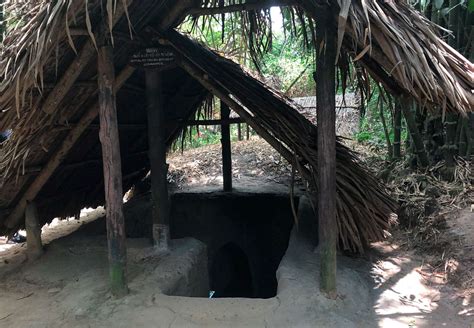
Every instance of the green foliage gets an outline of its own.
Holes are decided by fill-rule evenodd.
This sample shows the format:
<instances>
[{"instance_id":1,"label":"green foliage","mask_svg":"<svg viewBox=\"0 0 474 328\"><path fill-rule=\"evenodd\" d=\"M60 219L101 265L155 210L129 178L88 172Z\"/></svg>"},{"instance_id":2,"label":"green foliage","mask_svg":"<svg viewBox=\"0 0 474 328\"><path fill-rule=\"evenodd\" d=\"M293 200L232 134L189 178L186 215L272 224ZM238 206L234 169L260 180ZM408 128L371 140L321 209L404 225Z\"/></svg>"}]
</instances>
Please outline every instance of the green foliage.
<instances>
[{"instance_id":1,"label":"green foliage","mask_svg":"<svg viewBox=\"0 0 474 328\"><path fill-rule=\"evenodd\" d=\"M386 148L387 143L383 126L381 119L379 104L380 90L373 85L374 90L370 99L366 104L366 115L361 119L359 132L355 134L354 138L357 142L369 145L375 148L380 149ZM383 115L386 122L390 141L393 145L394 138L393 117L390 108L387 103L384 103ZM406 130L402 126L401 140L406 140L407 136Z\"/></svg>"},{"instance_id":2,"label":"green foliage","mask_svg":"<svg viewBox=\"0 0 474 328\"><path fill-rule=\"evenodd\" d=\"M273 40L273 45L272 50L263 57L262 73L265 77L272 85L276 89L292 97L299 96L305 96L314 94L315 84L312 75L312 68L313 58L312 51L304 49L292 38L287 39L282 35L277 35Z\"/></svg>"}]
</instances>

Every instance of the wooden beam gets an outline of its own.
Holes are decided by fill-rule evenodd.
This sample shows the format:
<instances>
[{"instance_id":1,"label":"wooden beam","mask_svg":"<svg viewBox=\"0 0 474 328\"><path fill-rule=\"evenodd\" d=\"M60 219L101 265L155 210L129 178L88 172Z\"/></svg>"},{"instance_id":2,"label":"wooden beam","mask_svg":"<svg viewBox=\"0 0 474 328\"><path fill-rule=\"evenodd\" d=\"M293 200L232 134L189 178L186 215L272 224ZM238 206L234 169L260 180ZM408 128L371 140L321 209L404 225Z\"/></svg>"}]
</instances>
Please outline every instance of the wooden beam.
<instances>
[{"instance_id":1,"label":"wooden beam","mask_svg":"<svg viewBox=\"0 0 474 328\"><path fill-rule=\"evenodd\" d=\"M230 124L245 123L245 120L239 117L237 118L231 118L224 120L219 119L213 120L190 120L186 122L186 126L211 126L225 124ZM147 124L118 124L119 130L129 131L136 130L142 130L147 128ZM78 123L71 123L67 125L57 125L53 128L56 130L70 130L74 128ZM98 130L100 126L97 124L91 124L86 128L89 130Z\"/></svg>"},{"instance_id":2,"label":"wooden beam","mask_svg":"<svg viewBox=\"0 0 474 328\"><path fill-rule=\"evenodd\" d=\"M99 115L100 121L100 129L99 136L102 147L106 212L107 233L108 245L109 270L111 287L112 294L118 297L125 296L128 292L125 274L126 266L126 240L123 211L123 199L122 179L121 162L117 115L115 93L113 85L115 77L112 47L109 45L99 47L98 60Z\"/></svg>"},{"instance_id":3,"label":"wooden beam","mask_svg":"<svg viewBox=\"0 0 474 328\"><path fill-rule=\"evenodd\" d=\"M39 218L37 209L36 204L33 202L27 205L25 213L25 223L27 243L27 256L30 261L34 260L40 257L43 253L43 249L41 237L41 227L39 222Z\"/></svg>"},{"instance_id":4,"label":"wooden beam","mask_svg":"<svg viewBox=\"0 0 474 328\"><path fill-rule=\"evenodd\" d=\"M316 29L317 40L316 55L317 60L316 67L317 128L318 160L318 204L320 268L320 289L333 299L337 296L336 291L336 271L337 239L338 233L337 229L336 186L336 119L335 98L336 78L335 74L337 31L333 22L336 17L335 11L328 5L319 11Z\"/></svg>"},{"instance_id":5,"label":"wooden beam","mask_svg":"<svg viewBox=\"0 0 474 328\"><path fill-rule=\"evenodd\" d=\"M165 109L163 105L162 80L162 73L152 69L149 69L145 71L146 77L147 110L148 124L149 154L151 173L152 219L152 227L154 245L158 251L166 251L169 249L170 235L169 225L170 215L170 210L167 181L167 173L168 167L166 163L166 134Z\"/></svg>"},{"instance_id":6,"label":"wooden beam","mask_svg":"<svg viewBox=\"0 0 474 328\"><path fill-rule=\"evenodd\" d=\"M230 127L228 123L223 123L221 126L221 133L222 155L223 183L223 187L224 191L228 192L232 191L232 164ZM229 120L230 110L226 103L221 100L220 106L221 114L221 120L224 121Z\"/></svg>"},{"instance_id":7,"label":"wooden beam","mask_svg":"<svg viewBox=\"0 0 474 328\"><path fill-rule=\"evenodd\" d=\"M249 1L245 3L241 4L237 4L219 7L208 7L194 8L189 10L188 14L194 16L212 15L228 13L244 11L250 11L268 9L275 6L279 6L279 7L295 5L295 1L281 0L267 0L265 1L253 2Z\"/></svg>"},{"instance_id":8,"label":"wooden beam","mask_svg":"<svg viewBox=\"0 0 474 328\"><path fill-rule=\"evenodd\" d=\"M93 159L85 160L81 161L64 164L62 164L58 167L61 169L70 170L81 168L86 166L97 165L102 163L102 158L95 158ZM146 155L149 151L140 151L138 152L128 153L126 157L122 157L124 162L130 159ZM41 172L43 168L40 164L39 166L26 166L24 175Z\"/></svg>"},{"instance_id":9,"label":"wooden beam","mask_svg":"<svg viewBox=\"0 0 474 328\"><path fill-rule=\"evenodd\" d=\"M53 154L34 181L30 184L6 220L5 225L11 229L16 228L19 224L23 216L27 203L33 201L46 183L58 167L64 160L71 150L87 128L94 120L98 114L98 103L88 109L78 122L64 139L58 149ZM133 73L136 69L127 65L117 77L115 83L114 90L118 90Z\"/></svg>"}]
</instances>

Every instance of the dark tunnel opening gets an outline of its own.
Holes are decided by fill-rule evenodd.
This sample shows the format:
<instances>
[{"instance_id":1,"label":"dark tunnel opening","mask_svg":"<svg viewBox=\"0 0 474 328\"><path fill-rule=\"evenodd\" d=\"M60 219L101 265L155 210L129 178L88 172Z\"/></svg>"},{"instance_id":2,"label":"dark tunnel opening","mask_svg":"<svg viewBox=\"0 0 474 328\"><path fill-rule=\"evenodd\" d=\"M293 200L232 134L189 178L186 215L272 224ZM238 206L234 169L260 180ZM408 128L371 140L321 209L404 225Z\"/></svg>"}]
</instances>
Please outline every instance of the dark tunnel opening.
<instances>
[{"instance_id":1,"label":"dark tunnel opening","mask_svg":"<svg viewBox=\"0 0 474 328\"><path fill-rule=\"evenodd\" d=\"M254 297L255 292L252 280L252 276L248 258L244 251L240 247L233 243L228 243L219 249L215 256L210 272L210 287L213 292L212 297L216 298L223 297L245 297L249 298Z\"/></svg>"}]
</instances>

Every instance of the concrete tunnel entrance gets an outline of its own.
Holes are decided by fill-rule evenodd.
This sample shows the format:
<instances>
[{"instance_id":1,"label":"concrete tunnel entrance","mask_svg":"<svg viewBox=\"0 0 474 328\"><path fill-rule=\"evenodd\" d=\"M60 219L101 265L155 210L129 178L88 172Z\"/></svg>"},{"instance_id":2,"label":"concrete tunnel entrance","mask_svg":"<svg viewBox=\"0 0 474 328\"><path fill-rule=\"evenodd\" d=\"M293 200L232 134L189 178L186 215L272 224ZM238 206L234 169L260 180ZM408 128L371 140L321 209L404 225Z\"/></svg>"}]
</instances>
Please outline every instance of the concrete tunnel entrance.
<instances>
[{"instance_id":1,"label":"concrete tunnel entrance","mask_svg":"<svg viewBox=\"0 0 474 328\"><path fill-rule=\"evenodd\" d=\"M275 297L277 290L276 271L287 249L290 235L294 222L289 195L285 193L228 192L215 191L206 193L198 192L175 193L172 197L171 214L171 233L173 238L193 237L205 243L207 247L210 291L214 293L213 297L233 297L266 298ZM296 209L298 206L298 198L294 198Z\"/></svg>"},{"instance_id":2,"label":"concrete tunnel entrance","mask_svg":"<svg viewBox=\"0 0 474 328\"><path fill-rule=\"evenodd\" d=\"M258 187L261 189L251 192L236 191L230 192L217 191L178 191L170 195L171 203L171 235L173 239L192 237L204 243L207 248L207 266L208 287L199 290L215 291L213 298L227 297L270 298L276 295L278 285L276 276L276 272L287 249L294 220L288 193L274 191L266 187ZM128 238L151 238L151 203L149 194L142 194L132 199L125 205L126 233ZM81 228L84 233L106 234L105 220L101 220ZM294 206L298 210L299 197L294 197ZM299 222L300 229L308 230ZM200 297L209 297L204 292Z\"/></svg>"}]
</instances>

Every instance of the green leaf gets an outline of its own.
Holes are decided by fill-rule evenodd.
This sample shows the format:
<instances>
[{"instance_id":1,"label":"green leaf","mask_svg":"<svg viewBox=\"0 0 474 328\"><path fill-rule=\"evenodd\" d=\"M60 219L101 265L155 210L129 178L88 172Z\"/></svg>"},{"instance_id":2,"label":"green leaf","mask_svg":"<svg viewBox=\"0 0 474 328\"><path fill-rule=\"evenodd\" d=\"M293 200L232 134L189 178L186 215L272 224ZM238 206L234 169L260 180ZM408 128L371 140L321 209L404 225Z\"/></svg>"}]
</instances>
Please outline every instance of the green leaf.
<instances>
[{"instance_id":1,"label":"green leaf","mask_svg":"<svg viewBox=\"0 0 474 328\"><path fill-rule=\"evenodd\" d=\"M469 0L468 7L469 12L474 12L474 0Z\"/></svg>"},{"instance_id":2,"label":"green leaf","mask_svg":"<svg viewBox=\"0 0 474 328\"><path fill-rule=\"evenodd\" d=\"M443 6L444 0L435 0L434 2L436 9L440 9ZM469 0L471 1L473 0Z\"/></svg>"}]
</instances>

